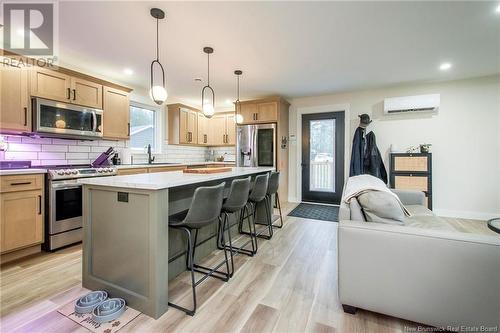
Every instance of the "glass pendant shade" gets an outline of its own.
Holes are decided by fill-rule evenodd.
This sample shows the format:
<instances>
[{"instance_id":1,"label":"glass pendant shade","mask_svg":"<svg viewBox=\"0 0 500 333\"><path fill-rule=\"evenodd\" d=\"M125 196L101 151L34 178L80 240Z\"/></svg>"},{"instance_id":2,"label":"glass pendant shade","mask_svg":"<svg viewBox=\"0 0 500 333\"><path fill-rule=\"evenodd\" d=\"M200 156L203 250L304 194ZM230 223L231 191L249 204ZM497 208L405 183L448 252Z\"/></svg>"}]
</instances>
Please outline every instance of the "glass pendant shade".
<instances>
[{"instance_id":1,"label":"glass pendant shade","mask_svg":"<svg viewBox=\"0 0 500 333\"><path fill-rule=\"evenodd\" d=\"M243 116L239 113L237 114L236 115L236 123L240 124L243 123Z\"/></svg>"},{"instance_id":2,"label":"glass pendant shade","mask_svg":"<svg viewBox=\"0 0 500 333\"><path fill-rule=\"evenodd\" d=\"M161 105L165 102L168 96L168 92L167 91L164 87L159 85L154 85L150 90L150 96L151 98L156 104Z\"/></svg>"},{"instance_id":3,"label":"glass pendant shade","mask_svg":"<svg viewBox=\"0 0 500 333\"><path fill-rule=\"evenodd\" d=\"M208 101L205 101L203 104L202 110L205 117L210 118L214 115L215 111L214 107L213 106L212 102Z\"/></svg>"},{"instance_id":4,"label":"glass pendant shade","mask_svg":"<svg viewBox=\"0 0 500 333\"><path fill-rule=\"evenodd\" d=\"M214 50L210 47L204 47L203 51L207 54L207 85L203 87L201 96L202 102L202 111L205 117L210 118L214 115L215 111L215 93L213 89L210 85L210 54L212 54Z\"/></svg>"}]
</instances>

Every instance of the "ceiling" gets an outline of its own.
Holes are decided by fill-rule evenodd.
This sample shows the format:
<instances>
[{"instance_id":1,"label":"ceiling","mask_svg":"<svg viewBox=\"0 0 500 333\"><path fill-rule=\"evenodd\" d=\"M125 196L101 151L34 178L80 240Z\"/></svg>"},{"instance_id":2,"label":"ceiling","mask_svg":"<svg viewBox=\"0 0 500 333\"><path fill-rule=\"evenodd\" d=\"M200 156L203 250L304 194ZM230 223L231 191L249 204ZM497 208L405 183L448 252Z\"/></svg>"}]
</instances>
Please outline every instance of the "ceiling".
<instances>
[{"instance_id":1,"label":"ceiling","mask_svg":"<svg viewBox=\"0 0 500 333\"><path fill-rule=\"evenodd\" d=\"M498 2L477 1L473 2L181 2L157 2L141 1L113 2L67 1L59 3L59 42L61 63L100 76L146 91L149 85L149 66L155 55L155 20L149 15L149 9L156 6L166 11L167 19L160 22L160 60L166 69L169 98L167 102L182 102L195 106L200 104L202 83L193 81L197 77L206 78L207 59L201 48L211 45L215 50L211 60L211 82L216 93L218 109L228 108L228 102L235 99L236 81L233 71L238 68L244 71L241 81L241 100L278 94L290 98L417 81L446 80L500 73L500 13L495 12ZM454 66L446 72L438 70L441 62L450 62ZM133 69L134 75L123 74L123 68Z\"/></svg>"}]
</instances>

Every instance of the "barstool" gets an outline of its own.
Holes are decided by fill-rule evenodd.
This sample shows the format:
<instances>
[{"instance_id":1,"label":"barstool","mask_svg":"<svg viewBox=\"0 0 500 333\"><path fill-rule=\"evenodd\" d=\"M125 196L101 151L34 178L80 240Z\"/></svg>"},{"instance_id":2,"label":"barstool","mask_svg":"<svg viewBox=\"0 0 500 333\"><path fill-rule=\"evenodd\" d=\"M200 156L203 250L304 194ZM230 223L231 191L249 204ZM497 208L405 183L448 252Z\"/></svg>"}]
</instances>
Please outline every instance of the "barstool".
<instances>
[{"instance_id":1,"label":"barstool","mask_svg":"<svg viewBox=\"0 0 500 333\"><path fill-rule=\"evenodd\" d=\"M283 224L283 221L281 207L278 190L279 186L279 177L280 173L279 171L277 172L272 172L269 178L268 188L267 191L267 196L266 194L269 209L271 213L270 215L271 217L271 223L273 227L282 228ZM273 194L275 196L276 204L279 211L279 216L280 224L278 225L274 225L272 220L273 216L273 209L272 198Z\"/></svg>"},{"instance_id":2,"label":"barstool","mask_svg":"<svg viewBox=\"0 0 500 333\"><path fill-rule=\"evenodd\" d=\"M191 310L170 302L167 303L173 307L182 311L191 316L195 314L197 306L196 297L196 286L210 276L218 278L224 281L228 281L230 276L230 272L227 249L224 249L225 260L213 268L205 267L194 263L195 248L199 229L203 227L217 222L222 223L220 216L223 200L223 194L225 183L218 184L220 185L209 187L200 187L196 189L189 209L169 217L169 227L185 231L187 235L187 243L186 266L191 272L191 279L193 299L193 309ZM197 281L195 281L194 271L204 274L204 276ZM225 264L227 272L218 271L218 269ZM224 235L221 235L223 243L225 242ZM194 240L191 232L194 231ZM225 230L225 226L222 226L222 230ZM229 252L232 260L232 252ZM217 230L221 230L220 225Z\"/></svg>"},{"instance_id":3,"label":"barstool","mask_svg":"<svg viewBox=\"0 0 500 333\"><path fill-rule=\"evenodd\" d=\"M255 245L252 238L238 248L233 248L231 241L231 233L230 229L232 226L229 222L229 215L240 212L240 216L246 212L249 194L251 177L243 179L236 179L232 181L229 193L223 204L221 213L223 222L220 227L226 226L228 233L229 245L229 249L231 252L242 253L252 256L255 250ZM226 230L222 229L218 234L217 244L219 249L228 249L227 245L223 240L222 236ZM251 242L252 244L252 251L243 248ZM232 277L234 270L234 264L232 260L231 268L232 268L230 275ZM252 230L250 218L248 221L248 226L250 230Z\"/></svg>"},{"instance_id":4,"label":"barstool","mask_svg":"<svg viewBox=\"0 0 500 333\"><path fill-rule=\"evenodd\" d=\"M246 217L242 213L240 217L239 228L239 233L248 235L255 240L255 251L253 251L252 256L256 253L258 249L256 236L257 237L269 239L272 237L272 225L269 230L270 236L257 234L255 225L256 217L256 208L258 204L264 201L266 197L268 184L269 174L268 173L256 176L254 184L249 196L248 201L251 210ZM253 222L254 223L250 223L253 225L253 232L250 228L249 232L243 231L243 222L244 218L250 217L251 214ZM265 203L266 214L269 214L268 206Z\"/></svg>"}]
</instances>

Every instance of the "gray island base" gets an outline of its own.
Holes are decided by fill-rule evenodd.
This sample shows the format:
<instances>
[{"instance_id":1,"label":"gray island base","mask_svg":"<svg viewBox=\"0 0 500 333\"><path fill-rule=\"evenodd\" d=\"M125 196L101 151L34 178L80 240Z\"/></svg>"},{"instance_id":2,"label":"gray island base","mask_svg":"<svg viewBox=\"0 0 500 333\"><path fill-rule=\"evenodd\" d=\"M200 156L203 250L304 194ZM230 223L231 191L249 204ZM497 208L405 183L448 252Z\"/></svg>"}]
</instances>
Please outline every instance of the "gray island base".
<instances>
[{"instance_id":1,"label":"gray island base","mask_svg":"<svg viewBox=\"0 0 500 333\"><path fill-rule=\"evenodd\" d=\"M124 298L129 306L157 319L168 310L168 281L186 269L185 264L186 241L179 231L168 228L168 216L189 208L196 187L215 185L225 181L228 192L232 179L258 175L274 169L265 167L234 168L229 172L214 174L185 174L180 171L82 179L84 208L83 215L83 271L82 281L83 287L93 290L106 290L111 296ZM196 256L196 260L202 259L216 249L216 223L200 230ZM264 207L258 207L258 218L262 223L266 216Z\"/></svg>"}]
</instances>

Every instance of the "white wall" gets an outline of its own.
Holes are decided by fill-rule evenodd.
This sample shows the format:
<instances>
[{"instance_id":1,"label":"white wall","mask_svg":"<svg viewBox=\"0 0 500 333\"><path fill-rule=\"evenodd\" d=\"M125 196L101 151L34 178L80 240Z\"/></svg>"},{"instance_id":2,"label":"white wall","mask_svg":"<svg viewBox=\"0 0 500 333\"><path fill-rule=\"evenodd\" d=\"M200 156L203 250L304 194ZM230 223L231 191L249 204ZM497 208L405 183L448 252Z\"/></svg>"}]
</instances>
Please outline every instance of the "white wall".
<instances>
[{"instance_id":1,"label":"white wall","mask_svg":"<svg viewBox=\"0 0 500 333\"><path fill-rule=\"evenodd\" d=\"M495 216L500 216L500 75L449 82L408 84L385 88L292 99L290 111L290 134L297 134L297 111L327 105L347 105L351 120L346 120L349 142L349 149L346 153L346 158L350 160L350 146L354 131L358 124L358 115L364 113L370 114L374 122L368 128L376 134L378 147L384 157L385 167L389 168L388 156L391 143L403 148L422 143L431 143L433 155L433 198L434 210L438 215L468 218L486 219ZM383 99L389 97L414 95L436 93L441 94L441 106L438 114L433 116L425 115L383 115ZM296 145L300 145L300 136L297 142L291 141L290 158L289 201L299 201Z\"/></svg>"}]
</instances>

